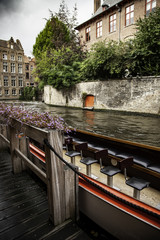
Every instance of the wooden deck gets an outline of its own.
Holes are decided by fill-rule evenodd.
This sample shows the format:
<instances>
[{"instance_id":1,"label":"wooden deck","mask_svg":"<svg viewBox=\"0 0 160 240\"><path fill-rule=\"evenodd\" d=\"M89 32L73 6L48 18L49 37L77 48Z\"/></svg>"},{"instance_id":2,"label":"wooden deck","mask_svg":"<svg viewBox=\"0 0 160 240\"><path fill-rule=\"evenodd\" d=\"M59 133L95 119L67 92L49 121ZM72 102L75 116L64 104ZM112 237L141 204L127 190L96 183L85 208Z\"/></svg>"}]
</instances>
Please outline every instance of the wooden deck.
<instances>
[{"instance_id":1,"label":"wooden deck","mask_svg":"<svg viewBox=\"0 0 160 240\"><path fill-rule=\"evenodd\" d=\"M46 240L53 239L57 240L62 239L84 239L82 240L92 239L82 230L74 223L70 219L63 224L55 228L49 220L49 216L47 196L45 186L37 180L35 176L34 177L25 172L21 174L12 174L10 154L7 152L0 152L0 180L1 184L0 191L0 240L21 239L48 239Z\"/></svg>"}]
</instances>

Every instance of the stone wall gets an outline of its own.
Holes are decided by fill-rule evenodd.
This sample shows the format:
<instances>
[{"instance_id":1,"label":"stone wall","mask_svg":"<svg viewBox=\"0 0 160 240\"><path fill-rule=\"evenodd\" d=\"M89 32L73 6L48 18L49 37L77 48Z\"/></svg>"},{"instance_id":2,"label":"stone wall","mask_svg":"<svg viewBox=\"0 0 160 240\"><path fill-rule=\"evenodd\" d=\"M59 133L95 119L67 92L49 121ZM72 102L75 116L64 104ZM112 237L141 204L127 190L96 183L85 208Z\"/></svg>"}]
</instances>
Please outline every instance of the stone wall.
<instances>
[{"instance_id":1,"label":"stone wall","mask_svg":"<svg viewBox=\"0 0 160 240\"><path fill-rule=\"evenodd\" d=\"M68 90L58 91L50 86L45 86L44 93L44 103L48 104L60 106L77 107L83 108L84 104L84 96L89 95L94 95L94 109L107 110L112 110L133 112L155 114L160 114L160 76L157 77L147 77L127 79L117 80L97 81L80 83L73 87Z\"/></svg>"}]
</instances>

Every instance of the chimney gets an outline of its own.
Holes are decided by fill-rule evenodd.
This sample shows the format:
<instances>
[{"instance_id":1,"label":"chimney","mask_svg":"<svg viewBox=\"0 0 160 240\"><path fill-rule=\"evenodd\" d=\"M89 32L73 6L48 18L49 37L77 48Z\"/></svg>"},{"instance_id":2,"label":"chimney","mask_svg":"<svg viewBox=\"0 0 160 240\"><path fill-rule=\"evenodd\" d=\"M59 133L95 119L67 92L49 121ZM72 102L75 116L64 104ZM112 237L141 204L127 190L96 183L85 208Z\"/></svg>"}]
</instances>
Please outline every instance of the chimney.
<instances>
[{"instance_id":1,"label":"chimney","mask_svg":"<svg viewBox=\"0 0 160 240\"><path fill-rule=\"evenodd\" d=\"M96 12L101 5L101 0L94 0L94 14Z\"/></svg>"}]
</instances>

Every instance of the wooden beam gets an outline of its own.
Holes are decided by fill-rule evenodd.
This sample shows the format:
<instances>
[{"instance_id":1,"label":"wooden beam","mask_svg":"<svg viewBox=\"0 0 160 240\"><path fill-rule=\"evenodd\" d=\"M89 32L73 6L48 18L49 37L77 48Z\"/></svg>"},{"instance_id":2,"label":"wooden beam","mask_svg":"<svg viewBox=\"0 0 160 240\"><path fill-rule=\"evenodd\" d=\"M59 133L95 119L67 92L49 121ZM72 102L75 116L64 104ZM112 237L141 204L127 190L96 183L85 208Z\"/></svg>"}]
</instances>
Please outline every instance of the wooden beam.
<instances>
[{"instance_id":1,"label":"wooden beam","mask_svg":"<svg viewBox=\"0 0 160 240\"><path fill-rule=\"evenodd\" d=\"M19 157L20 157L31 170L45 183L47 183L47 177L45 173L41 170L33 163L22 153L19 149L15 148L15 152L18 156Z\"/></svg>"}]
</instances>

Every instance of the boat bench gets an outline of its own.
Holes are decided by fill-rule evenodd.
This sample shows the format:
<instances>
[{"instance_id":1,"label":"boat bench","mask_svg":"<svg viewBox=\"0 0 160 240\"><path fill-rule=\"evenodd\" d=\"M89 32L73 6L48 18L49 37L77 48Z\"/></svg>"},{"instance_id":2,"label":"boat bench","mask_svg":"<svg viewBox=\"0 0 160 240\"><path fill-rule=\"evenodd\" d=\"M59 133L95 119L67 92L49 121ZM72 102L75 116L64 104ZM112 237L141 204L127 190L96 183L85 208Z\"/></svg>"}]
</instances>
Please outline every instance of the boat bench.
<instances>
[{"instance_id":1,"label":"boat bench","mask_svg":"<svg viewBox=\"0 0 160 240\"><path fill-rule=\"evenodd\" d=\"M136 154L138 153L134 151L136 150L131 149L124 152L122 148L117 148L113 146L107 144L99 144L92 141L87 141L88 143L88 147L94 151L95 150L102 150L107 148L108 149L108 153L111 159L112 158L116 158L120 159L127 158L131 156L133 157L133 161L134 165L136 165L148 170L149 171L151 175L155 173L154 172L158 174L160 179L160 159L153 160L155 159L155 156L150 155L149 157L146 151L145 157L140 154ZM82 143L83 141L83 140L78 138L73 137L73 144ZM105 161L103 158L103 165L105 165ZM158 161L159 160L158 164L156 161ZM107 166L107 163L106 164Z\"/></svg>"}]
</instances>

